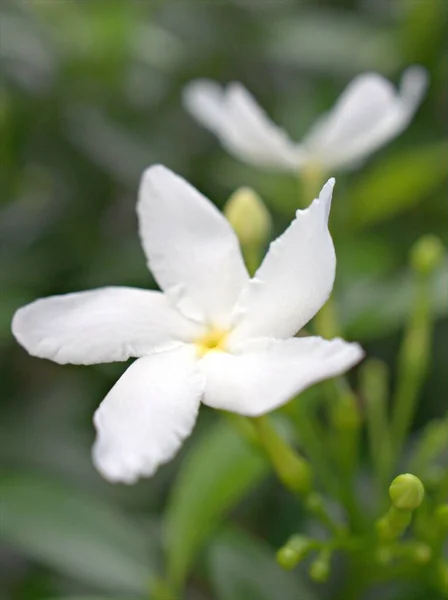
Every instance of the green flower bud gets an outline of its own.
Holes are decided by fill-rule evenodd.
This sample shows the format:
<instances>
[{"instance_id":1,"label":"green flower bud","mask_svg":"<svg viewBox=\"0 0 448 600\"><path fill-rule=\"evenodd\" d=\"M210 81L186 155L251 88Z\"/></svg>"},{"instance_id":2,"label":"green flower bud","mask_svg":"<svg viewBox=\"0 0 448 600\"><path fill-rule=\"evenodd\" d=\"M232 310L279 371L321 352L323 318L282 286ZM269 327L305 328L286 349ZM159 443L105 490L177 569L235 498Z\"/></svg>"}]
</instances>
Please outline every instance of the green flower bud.
<instances>
[{"instance_id":1,"label":"green flower bud","mask_svg":"<svg viewBox=\"0 0 448 600\"><path fill-rule=\"evenodd\" d=\"M432 552L431 548L428 544L421 542L416 542L412 549L412 559L419 564L428 564L432 557Z\"/></svg>"},{"instance_id":2,"label":"green flower bud","mask_svg":"<svg viewBox=\"0 0 448 600\"><path fill-rule=\"evenodd\" d=\"M445 504L438 506L435 512L435 516L437 520L443 527L448 529L448 504Z\"/></svg>"},{"instance_id":3,"label":"green flower bud","mask_svg":"<svg viewBox=\"0 0 448 600\"><path fill-rule=\"evenodd\" d=\"M279 549L276 556L278 564L283 568L287 570L295 568L299 562L303 560L308 552L311 550L313 543L307 537L300 535L293 535L283 547Z\"/></svg>"},{"instance_id":4,"label":"green flower bud","mask_svg":"<svg viewBox=\"0 0 448 600\"><path fill-rule=\"evenodd\" d=\"M328 550L324 549L322 551L311 565L309 572L310 576L314 581L319 582L324 582L328 579L330 572L330 554Z\"/></svg>"},{"instance_id":5,"label":"green flower bud","mask_svg":"<svg viewBox=\"0 0 448 600\"><path fill-rule=\"evenodd\" d=\"M445 253L445 249L440 239L436 236L432 234L427 234L419 239L414 245L411 250L410 260L413 268L419 273L423 275L426 275L433 271L441 262Z\"/></svg>"},{"instance_id":6,"label":"green flower bud","mask_svg":"<svg viewBox=\"0 0 448 600\"><path fill-rule=\"evenodd\" d=\"M246 187L242 187L235 191L228 200L224 208L224 213L234 229L240 242L243 247L260 247L265 243L269 236L271 228L271 217L263 202L256 192L250 188Z\"/></svg>"},{"instance_id":7,"label":"green flower bud","mask_svg":"<svg viewBox=\"0 0 448 600\"><path fill-rule=\"evenodd\" d=\"M398 509L410 511L415 510L422 503L424 496L424 488L422 482L415 476L411 474L402 474L395 478L389 488L389 496L394 507Z\"/></svg>"}]
</instances>

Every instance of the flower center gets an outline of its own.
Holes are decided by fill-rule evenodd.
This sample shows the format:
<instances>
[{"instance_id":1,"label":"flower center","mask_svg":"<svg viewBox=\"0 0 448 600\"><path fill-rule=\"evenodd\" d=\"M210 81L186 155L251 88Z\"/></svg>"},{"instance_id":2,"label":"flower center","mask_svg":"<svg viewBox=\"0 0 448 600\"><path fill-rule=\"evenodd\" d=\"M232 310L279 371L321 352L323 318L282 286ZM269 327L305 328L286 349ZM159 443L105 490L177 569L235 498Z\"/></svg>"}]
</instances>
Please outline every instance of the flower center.
<instances>
[{"instance_id":1,"label":"flower center","mask_svg":"<svg viewBox=\"0 0 448 600\"><path fill-rule=\"evenodd\" d=\"M196 345L199 356L202 357L209 352L214 351L225 351L228 335L228 331L223 329L215 328L210 328L204 336L196 340Z\"/></svg>"}]
</instances>

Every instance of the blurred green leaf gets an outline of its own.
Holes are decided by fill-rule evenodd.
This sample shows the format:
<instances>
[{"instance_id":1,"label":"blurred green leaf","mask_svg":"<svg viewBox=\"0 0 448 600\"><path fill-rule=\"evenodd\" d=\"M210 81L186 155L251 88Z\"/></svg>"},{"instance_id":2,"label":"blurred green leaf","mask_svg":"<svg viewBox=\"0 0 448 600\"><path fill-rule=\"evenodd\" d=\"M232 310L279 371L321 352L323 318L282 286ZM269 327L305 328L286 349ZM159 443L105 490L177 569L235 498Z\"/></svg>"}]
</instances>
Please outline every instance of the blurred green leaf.
<instances>
[{"instance_id":1,"label":"blurred green leaf","mask_svg":"<svg viewBox=\"0 0 448 600\"><path fill-rule=\"evenodd\" d=\"M355 73L369 69L389 72L399 66L401 59L398 52L398 46L388 30L375 25L373 20L369 21L347 12L320 9L305 11L295 18L290 15L285 20L279 19L270 25L267 32L267 50L269 55L276 59L306 68L332 73Z\"/></svg>"},{"instance_id":2,"label":"blurred green leaf","mask_svg":"<svg viewBox=\"0 0 448 600\"><path fill-rule=\"evenodd\" d=\"M312 600L316 597L299 578L297 572L285 571L276 563L275 551L261 540L257 540L238 530L227 530L215 539L208 550L208 559L212 586L218 600Z\"/></svg>"},{"instance_id":3,"label":"blurred green leaf","mask_svg":"<svg viewBox=\"0 0 448 600\"><path fill-rule=\"evenodd\" d=\"M351 224L355 227L362 227L388 219L414 206L419 202L425 200L429 194L439 187L447 177L447 167L446 163L447 149L447 141L409 149L387 157L368 169L351 187L346 196L347 210Z\"/></svg>"},{"instance_id":4,"label":"blurred green leaf","mask_svg":"<svg viewBox=\"0 0 448 600\"><path fill-rule=\"evenodd\" d=\"M105 591L141 595L147 594L150 577L154 576L155 549L150 547L155 544L150 538L151 533L126 518L112 506L63 483L34 475L7 475L0 478L1 489L2 537L29 557L73 578Z\"/></svg>"},{"instance_id":5,"label":"blurred green leaf","mask_svg":"<svg viewBox=\"0 0 448 600\"><path fill-rule=\"evenodd\" d=\"M385 282L376 278L358 282L347 289L343 295L338 298L338 311L342 321L344 334L353 339L374 339L389 334L403 326L410 314L415 292L415 280L413 274L409 272L404 272ZM431 297L433 314L437 317L446 317L448 312L448 263L445 263L433 276Z\"/></svg>"},{"instance_id":6,"label":"blurred green leaf","mask_svg":"<svg viewBox=\"0 0 448 600\"><path fill-rule=\"evenodd\" d=\"M403 17L401 20L401 31L399 31L403 49L406 58L409 63L416 63L427 64L438 57L445 47L446 42L446 38L448 10L448 3L437 0L428 0L424 2L409 2L406 0L401 0L401 7L403 11Z\"/></svg>"},{"instance_id":7,"label":"blurred green leaf","mask_svg":"<svg viewBox=\"0 0 448 600\"><path fill-rule=\"evenodd\" d=\"M227 512L252 488L259 483L268 471L268 465L262 456L242 439L228 422L219 422L198 439L190 454L182 465L171 495L166 515L166 532L167 566L169 578L176 586L182 586L190 566L198 549Z\"/></svg>"}]
</instances>

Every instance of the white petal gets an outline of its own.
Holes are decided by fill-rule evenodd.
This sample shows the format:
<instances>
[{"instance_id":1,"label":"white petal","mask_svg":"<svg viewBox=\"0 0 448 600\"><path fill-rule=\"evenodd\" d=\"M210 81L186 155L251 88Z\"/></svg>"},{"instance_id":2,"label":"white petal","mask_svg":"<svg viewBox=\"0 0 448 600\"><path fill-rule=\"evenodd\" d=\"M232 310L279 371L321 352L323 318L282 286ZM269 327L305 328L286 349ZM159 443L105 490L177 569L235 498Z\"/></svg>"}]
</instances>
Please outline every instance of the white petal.
<instances>
[{"instance_id":1,"label":"white petal","mask_svg":"<svg viewBox=\"0 0 448 600\"><path fill-rule=\"evenodd\" d=\"M199 366L204 373L207 381L204 403L212 407L251 416L257 416L275 409L308 387L320 381L343 373L356 364L363 357L363 351L358 344L345 342L338 338L328 341L318 337L305 337L286 340L260 339L247 342L240 349L240 354L236 355L219 352L210 352L200 361Z\"/></svg>"},{"instance_id":2,"label":"white petal","mask_svg":"<svg viewBox=\"0 0 448 600\"><path fill-rule=\"evenodd\" d=\"M230 83L225 90L215 82L206 80L198 80L189 84L184 91L184 100L186 108L199 122L216 134L227 150L243 160L257 166L278 168L288 170L297 170L303 158L301 149L298 144L290 140L286 133L272 122L246 89L240 83Z\"/></svg>"},{"instance_id":3,"label":"white petal","mask_svg":"<svg viewBox=\"0 0 448 600\"><path fill-rule=\"evenodd\" d=\"M59 363L90 364L104 362L121 361L178 345L182 342L192 341L200 335L201 327L181 315L176 309L172 308L167 298L159 292L121 287L110 287L84 292L80 292L40 299L18 310L13 318L12 331L19 343L32 355L52 360Z\"/></svg>"},{"instance_id":4,"label":"white petal","mask_svg":"<svg viewBox=\"0 0 448 600\"><path fill-rule=\"evenodd\" d=\"M328 169L354 166L368 155L402 132L407 126L421 101L427 85L427 73L422 67L410 67L403 75L399 92L397 92L390 82L381 76L374 74L361 75L352 81L343 93L332 111L322 117L312 129L303 142L309 153L310 159L320 163Z\"/></svg>"},{"instance_id":5,"label":"white petal","mask_svg":"<svg viewBox=\"0 0 448 600\"><path fill-rule=\"evenodd\" d=\"M214 205L182 178L162 166L153 166L146 171L141 181L138 206L141 239L148 259L148 265L161 287L173 300L182 312L192 318L224 326L228 323L230 312L248 278L236 235L228 222Z\"/></svg>"},{"instance_id":6,"label":"white petal","mask_svg":"<svg viewBox=\"0 0 448 600\"><path fill-rule=\"evenodd\" d=\"M333 178L326 183L319 196L307 209L297 211L296 218L282 235L272 243L264 260L254 277L245 288L236 306L234 316L235 328L229 339L230 343L243 339L258 337L269 337L286 338L292 336L308 322L326 301L333 287L336 261L333 244L327 225L334 182Z\"/></svg>"},{"instance_id":7,"label":"white petal","mask_svg":"<svg viewBox=\"0 0 448 600\"><path fill-rule=\"evenodd\" d=\"M94 422L97 432L97 437L93 450L93 458L95 465L104 477L114 482L134 483L140 477L152 475L160 465L170 460L178 450L185 438L189 436L194 426L205 383L204 377L200 374L195 366L195 352L194 347L186 347L141 358L134 362L111 390L95 413Z\"/></svg>"}]
</instances>

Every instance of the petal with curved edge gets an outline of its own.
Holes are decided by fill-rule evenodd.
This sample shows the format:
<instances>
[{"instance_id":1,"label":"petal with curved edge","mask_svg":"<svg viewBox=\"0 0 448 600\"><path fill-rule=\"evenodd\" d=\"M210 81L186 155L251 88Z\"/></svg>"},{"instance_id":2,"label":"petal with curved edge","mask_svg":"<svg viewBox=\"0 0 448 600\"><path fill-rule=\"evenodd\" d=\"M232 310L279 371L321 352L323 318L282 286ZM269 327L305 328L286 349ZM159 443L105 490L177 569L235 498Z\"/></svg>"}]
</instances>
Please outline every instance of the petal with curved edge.
<instances>
[{"instance_id":1,"label":"petal with curved edge","mask_svg":"<svg viewBox=\"0 0 448 600\"><path fill-rule=\"evenodd\" d=\"M327 169L355 166L369 154L373 152L404 130L413 116L423 96L427 86L427 74L424 68L414 66L404 72L398 93L388 80L376 74L367 74L359 76L352 81L340 97L333 110L319 120L302 142L309 152L309 160L320 163Z\"/></svg>"},{"instance_id":2,"label":"petal with curved edge","mask_svg":"<svg viewBox=\"0 0 448 600\"><path fill-rule=\"evenodd\" d=\"M277 408L308 387L320 381L342 374L360 361L363 356L363 351L357 343L348 343L338 338L329 341L318 337L305 337L286 340L260 339L247 342L240 347L239 354L229 354L221 352L210 352L199 362L199 368L204 372L207 381L205 394L203 402L212 407L250 416L258 416Z\"/></svg>"},{"instance_id":3,"label":"petal with curved edge","mask_svg":"<svg viewBox=\"0 0 448 600\"><path fill-rule=\"evenodd\" d=\"M318 198L306 209L297 211L296 218L282 235L270 245L269 251L254 277L243 291L234 311L234 329L229 338L230 344L244 339L262 337L286 338L292 336L308 322L326 301L333 287L336 261L333 244L327 225L334 182L331 178L323 188Z\"/></svg>"},{"instance_id":4,"label":"petal with curved edge","mask_svg":"<svg viewBox=\"0 0 448 600\"><path fill-rule=\"evenodd\" d=\"M185 346L179 349L143 357L134 362L118 381L103 401L94 416L94 422L97 432L97 438L93 450L93 458L95 466L105 478L112 482L135 483L139 477L150 477L160 465L171 460L180 447L184 439L189 436L194 426L205 383L203 375L197 370L195 360L195 350L193 346Z\"/></svg>"},{"instance_id":5,"label":"petal with curved edge","mask_svg":"<svg viewBox=\"0 0 448 600\"><path fill-rule=\"evenodd\" d=\"M159 292L122 287L108 287L99 289L39 299L21 308L15 313L12 324L12 331L17 340L31 355L52 360L59 363L90 364L105 362L124 361L131 357L138 357L157 350L167 349L195 339L202 330L201 326L187 319L171 306L168 299Z\"/></svg>"},{"instance_id":6,"label":"petal with curved edge","mask_svg":"<svg viewBox=\"0 0 448 600\"><path fill-rule=\"evenodd\" d=\"M250 93L239 83L231 83L224 89L217 83L207 80L192 81L184 90L184 103L189 112L202 124L218 136L224 147L239 158L256 166L269 167L287 170L297 170L303 159L303 153L298 144L289 139L286 133L272 122L258 104Z\"/></svg>"},{"instance_id":7,"label":"petal with curved edge","mask_svg":"<svg viewBox=\"0 0 448 600\"><path fill-rule=\"evenodd\" d=\"M148 259L148 265L163 290L169 295L180 310L189 317L215 325L226 326L229 320L231 310L248 278L236 235L228 222L214 205L182 178L162 166L158 165L148 169L142 179L137 210L139 218L141 240Z\"/></svg>"}]
</instances>

